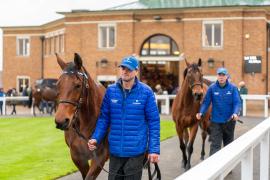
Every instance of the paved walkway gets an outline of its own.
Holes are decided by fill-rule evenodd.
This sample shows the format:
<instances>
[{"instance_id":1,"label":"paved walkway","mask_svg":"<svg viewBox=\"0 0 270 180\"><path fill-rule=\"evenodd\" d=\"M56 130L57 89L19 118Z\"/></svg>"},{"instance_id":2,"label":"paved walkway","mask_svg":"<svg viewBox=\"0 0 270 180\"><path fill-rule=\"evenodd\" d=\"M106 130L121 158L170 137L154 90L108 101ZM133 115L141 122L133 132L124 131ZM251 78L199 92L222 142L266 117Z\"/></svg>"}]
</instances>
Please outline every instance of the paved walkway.
<instances>
[{"instance_id":1,"label":"paved walkway","mask_svg":"<svg viewBox=\"0 0 270 180\"><path fill-rule=\"evenodd\" d=\"M181 166L181 154L179 146L178 137L174 137L161 142L161 157L159 165L162 173L162 180L171 180L177 177L185 171ZM264 120L264 118L252 117L241 118L244 122L244 124L237 124L236 129L236 138L243 134ZM194 166L200 162L201 139L198 133L195 143L194 147L194 151L191 164ZM226 180L237 180L241 179L240 169L241 169L239 164L233 171L233 173L227 176ZM80 173L78 172L58 179L60 180L82 180ZM254 165L255 171L254 175L254 179L259 179L259 164L256 160L260 156L255 154L257 150L258 152L258 148L256 148L254 158L255 159ZM102 171L97 180L106 180L108 175ZM143 174L143 180L148 180L147 171L145 170ZM206 146L206 151L208 155L209 149L209 145L207 141ZM162 119L170 119L170 117L162 116ZM108 169L108 161L105 166L105 168Z\"/></svg>"}]
</instances>

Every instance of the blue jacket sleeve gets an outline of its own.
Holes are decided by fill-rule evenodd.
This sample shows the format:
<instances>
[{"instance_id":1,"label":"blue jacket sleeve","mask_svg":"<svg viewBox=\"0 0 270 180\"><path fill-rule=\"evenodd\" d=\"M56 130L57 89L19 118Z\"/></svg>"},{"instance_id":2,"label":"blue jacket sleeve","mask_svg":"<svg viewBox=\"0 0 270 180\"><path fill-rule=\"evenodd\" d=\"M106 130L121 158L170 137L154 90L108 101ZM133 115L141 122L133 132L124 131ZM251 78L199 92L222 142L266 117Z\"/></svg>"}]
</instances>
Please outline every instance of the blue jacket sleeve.
<instances>
[{"instance_id":1,"label":"blue jacket sleeve","mask_svg":"<svg viewBox=\"0 0 270 180\"><path fill-rule=\"evenodd\" d=\"M233 113L235 114L239 114L241 107L241 101L239 92L236 86L235 88L234 86L233 91Z\"/></svg>"},{"instance_id":2,"label":"blue jacket sleeve","mask_svg":"<svg viewBox=\"0 0 270 180\"><path fill-rule=\"evenodd\" d=\"M208 108L212 101L212 89L210 86L209 89L207 91L206 96L205 96L201 106L200 109L199 113L203 113L201 114L204 115L208 109Z\"/></svg>"},{"instance_id":3,"label":"blue jacket sleeve","mask_svg":"<svg viewBox=\"0 0 270 180\"><path fill-rule=\"evenodd\" d=\"M155 97L153 91L150 91L148 97L146 104L145 114L147 122L148 122L149 136L148 153L153 153L160 154L160 120L159 113L156 102Z\"/></svg>"},{"instance_id":4,"label":"blue jacket sleeve","mask_svg":"<svg viewBox=\"0 0 270 180\"><path fill-rule=\"evenodd\" d=\"M106 134L108 130L108 128L110 124L110 104L109 91L107 88L107 90L103 99L103 100L100 112L99 117L97 121L96 128L91 138L94 139L96 139L98 144L100 143Z\"/></svg>"}]
</instances>

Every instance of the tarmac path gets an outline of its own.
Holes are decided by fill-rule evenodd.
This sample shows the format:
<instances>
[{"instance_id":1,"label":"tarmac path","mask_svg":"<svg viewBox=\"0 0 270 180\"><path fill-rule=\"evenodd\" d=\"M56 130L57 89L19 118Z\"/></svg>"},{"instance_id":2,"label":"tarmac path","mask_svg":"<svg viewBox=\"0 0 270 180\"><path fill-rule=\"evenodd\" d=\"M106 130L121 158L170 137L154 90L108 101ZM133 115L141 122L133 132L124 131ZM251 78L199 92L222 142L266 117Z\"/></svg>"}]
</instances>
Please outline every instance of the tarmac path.
<instances>
[{"instance_id":1,"label":"tarmac path","mask_svg":"<svg viewBox=\"0 0 270 180\"><path fill-rule=\"evenodd\" d=\"M170 180L174 179L184 172L184 170L181 166L181 160L182 154L179 147L179 142L177 137L174 137L161 142L161 155L159 165L162 175L162 180ZM254 127L266 118L252 117L241 117L241 120L244 121L244 124L237 123L236 128L235 138L237 138L246 132ZM191 165L194 166L202 161L200 159L201 143L200 132L198 132L197 137L194 144L194 152L193 152ZM254 153L254 165L253 163L254 171L254 179L259 179L259 161L256 160L259 159L259 153L259 149L257 146ZM237 165L232 174L230 174L224 179L229 180L237 180L241 179L241 166ZM80 173L76 171L76 173L57 179L59 180L82 180ZM103 170L99 176L98 176L97 180L106 180L108 175ZM209 142L206 142L206 154L207 154L205 158L208 158L209 148ZM148 180L147 172L148 171L144 170L143 175L143 180ZM108 161L103 168L108 169Z\"/></svg>"}]
</instances>

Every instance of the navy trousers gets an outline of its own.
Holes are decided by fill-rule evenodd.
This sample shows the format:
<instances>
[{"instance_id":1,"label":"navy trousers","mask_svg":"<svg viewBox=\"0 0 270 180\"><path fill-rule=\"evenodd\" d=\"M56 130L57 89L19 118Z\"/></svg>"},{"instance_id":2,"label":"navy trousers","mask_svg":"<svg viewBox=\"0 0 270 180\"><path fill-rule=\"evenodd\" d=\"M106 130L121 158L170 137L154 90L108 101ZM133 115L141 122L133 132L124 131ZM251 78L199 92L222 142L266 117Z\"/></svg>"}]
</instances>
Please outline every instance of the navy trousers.
<instances>
[{"instance_id":1,"label":"navy trousers","mask_svg":"<svg viewBox=\"0 0 270 180\"><path fill-rule=\"evenodd\" d=\"M232 121L230 121L226 123L219 123L211 122L210 129L210 139L211 143L210 148L210 156L212 155L221 149L222 143L223 141L223 146L225 146L232 142L234 139L234 131L236 122L231 120Z\"/></svg>"}]
</instances>

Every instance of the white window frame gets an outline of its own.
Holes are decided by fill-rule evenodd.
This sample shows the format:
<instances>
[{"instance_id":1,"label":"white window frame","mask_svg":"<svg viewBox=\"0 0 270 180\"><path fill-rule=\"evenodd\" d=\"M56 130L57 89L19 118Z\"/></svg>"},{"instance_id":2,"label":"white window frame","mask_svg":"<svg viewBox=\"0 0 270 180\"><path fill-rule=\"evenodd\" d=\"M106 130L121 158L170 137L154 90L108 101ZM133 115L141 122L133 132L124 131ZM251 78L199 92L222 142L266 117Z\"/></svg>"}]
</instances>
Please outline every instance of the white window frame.
<instances>
[{"instance_id":1,"label":"white window frame","mask_svg":"<svg viewBox=\"0 0 270 180\"><path fill-rule=\"evenodd\" d=\"M202 26L202 47L205 48L213 48L218 49L223 48L223 35L224 37L223 31L224 33L223 26L223 21L221 20L213 20L211 21L203 21ZM221 26L221 38L220 36L221 41L219 46L217 46L214 44L215 40L215 36L214 25L216 24L220 24ZM211 37L212 35L212 40L211 44L213 45L206 45L205 37L206 35L206 31L205 27L206 23L208 26L209 24L212 25L212 32Z\"/></svg>"},{"instance_id":2,"label":"white window frame","mask_svg":"<svg viewBox=\"0 0 270 180\"><path fill-rule=\"evenodd\" d=\"M110 23L108 24L98 24L98 48L103 49L112 49L116 47L116 37L117 39L116 34L117 34L116 32L117 28L116 30L116 24L114 23ZM102 47L102 38L101 27L105 27L107 28L106 32L107 36L106 41L106 46L104 47ZM109 40L110 42L109 29L111 27L115 28L114 29L114 46L110 47L110 45Z\"/></svg>"},{"instance_id":3,"label":"white window frame","mask_svg":"<svg viewBox=\"0 0 270 180\"><path fill-rule=\"evenodd\" d=\"M17 36L16 39L16 52L17 56L30 56L30 46L31 42L30 40L30 36ZM23 40L23 51L21 55L20 53L20 49L19 40ZM25 41L27 38L29 42L29 47L27 47ZM26 49L26 54L25 52Z\"/></svg>"},{"instance_id":4,"label":"white window frame","mask_svg":"<svg viewBox=\"0 0 270 180\"><path fill-rule=\"evenodd\" d=\"M28 79L29 85L28 83L29 88L31 84L30 80L30 76L17 76L16 79L16 88L18 93L22 93L23 92L19 92L20 87L19 86L19 80L22 79Z\"/></svg>"}]
</instances>

